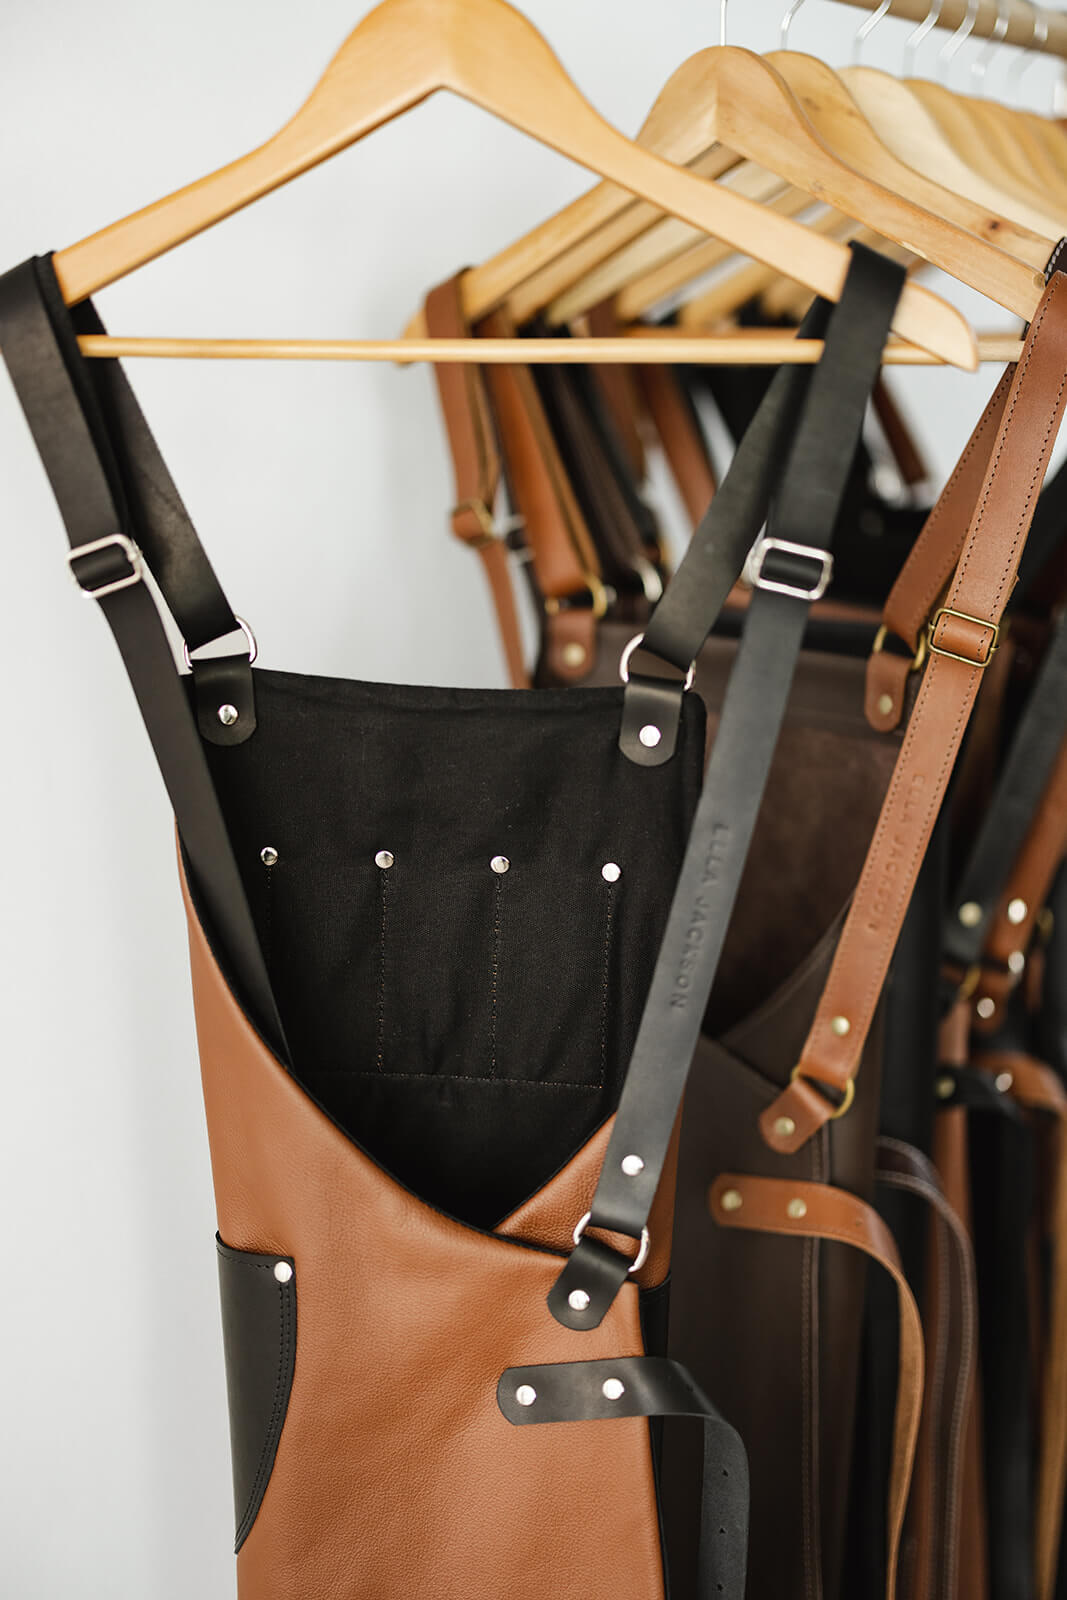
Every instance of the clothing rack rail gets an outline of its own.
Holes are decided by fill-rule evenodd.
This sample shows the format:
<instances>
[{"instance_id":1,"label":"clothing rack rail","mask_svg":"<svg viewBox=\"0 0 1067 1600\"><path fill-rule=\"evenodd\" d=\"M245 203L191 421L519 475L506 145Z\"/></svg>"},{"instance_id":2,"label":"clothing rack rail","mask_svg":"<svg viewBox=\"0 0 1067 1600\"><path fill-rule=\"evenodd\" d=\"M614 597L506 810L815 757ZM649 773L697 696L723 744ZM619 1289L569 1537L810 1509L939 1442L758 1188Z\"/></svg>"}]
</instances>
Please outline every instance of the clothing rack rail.
<instances>
[{"instance_id":1,"label":"clothing rack rail","mask_svg":"<svg viewBox=\"0 0 1067 1600\"><path fill-rule=\"evenodd\" d=\"M1002 36L998 26L998 6L995 0L981 0L970 38L999 37L1003 43L1015 45L1067 59L1067 13L1028 4L1026 0L1001 0L999 15L1007 17L1007 27ZM945 0L935 24L938 29L954 31L962 25L968 13L968 0ZM930 13L930 0L894 0L886 15L921 23ZM873 12L878 8L879 0L838 0L843 4ZM1041 39L1042 23L1047 25L1047 36ZM1035 30L1035 22L1039 17L1041 21Z\"/></svg>"}]
</instances>

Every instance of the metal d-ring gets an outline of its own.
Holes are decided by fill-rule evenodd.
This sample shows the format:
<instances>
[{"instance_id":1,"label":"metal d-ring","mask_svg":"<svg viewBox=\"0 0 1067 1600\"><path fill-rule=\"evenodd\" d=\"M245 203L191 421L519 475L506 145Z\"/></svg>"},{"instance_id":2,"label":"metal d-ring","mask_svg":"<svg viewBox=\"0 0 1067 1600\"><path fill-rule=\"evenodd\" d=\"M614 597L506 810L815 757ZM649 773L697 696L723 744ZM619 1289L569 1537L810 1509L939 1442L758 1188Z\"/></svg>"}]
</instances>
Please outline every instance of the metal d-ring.
<instances>
[{"instance_id":1,"label":"metal d-ring","mask_svg":"<svg viewBox=\"0 0 1067 1600\"><path fill-rule=\"evenodd\" d=\"M628 1274L632 1275L639 1271L647 1259L650 1248L650 1232L647 1226L642 1228L638 1253L636 1257L628 1269ZM573 1232L574 1245L578 1245L591 1219L591 1212L586 1212L580 1219Z\"/></svg>"},{"instance_id":2,"label":"metal d-ring","mask_svg":"<svg viewBox=\"0 0 1067 1600\"><path fill-rule=\"evenodd\" d=\"M256 660L258 653L258 645L254 633L246 620L235 614L235 621L245 637L249 649L248 660L249 666ZM184 662L187 668L192 669L193 665L188 645L183 641L182 650Z\"/></svg>"},{"instance_id":3,"label":"metal d-ring","mask_svg":"<svg viewBox=\"0 0 1067 1600\"><path fill-rule=\"evenodd\" d=\"M623 684L628 684L630 677L629 666L632 656L642 643L645 636L641 631L633 637L626 645L620 658L619 671L620 678ZM691 662L683 684L684 691L688 691L692 688L695 678L695 662Z\"/></svg>"}]
</instances>

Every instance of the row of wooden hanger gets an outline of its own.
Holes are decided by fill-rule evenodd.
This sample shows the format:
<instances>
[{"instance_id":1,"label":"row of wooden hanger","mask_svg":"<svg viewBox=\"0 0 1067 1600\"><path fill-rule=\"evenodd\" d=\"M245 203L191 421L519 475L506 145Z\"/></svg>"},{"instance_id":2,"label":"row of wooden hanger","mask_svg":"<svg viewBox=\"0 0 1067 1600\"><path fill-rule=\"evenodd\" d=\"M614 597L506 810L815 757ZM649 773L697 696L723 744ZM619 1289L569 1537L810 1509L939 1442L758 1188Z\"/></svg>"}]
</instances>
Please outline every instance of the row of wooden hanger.
<instances>
[{"instance_id":1,"label":"row of wooden hanger","mask_svg":"<svg viewBox=\"0 0 1067 1600\"><path fill-rule=\"evenodd\" d=\"M783 48L766 57L720 43L689 58L664 86L635 142L613 129L585 100L539 33L504 0L383 0L349 35L300 111L264 144L223 168L55 255L63 295L71 305L206 229L352 144L441 89L449 89L587 168L602 180L593 190L465 276L463 293L469 322L505 307L517 328L535 314L567 327L609 297L626 323L680 294L737 254L751 263L689 298L678 313L679 330L635 329L618 339L432 341L416 318L402 341L158 339L86 336L87 355L413 360L694 362L817 359L818 342L719 332L741 301L784 280L791 295L839 297L848 265L847 239L856 236L911 262L929 262L1028 321L1043 292L1045 263L1067 230L1067 133L1057 123L917 79L902 80L860 65L837 72L811 56ZM928 289L910 281L899 302L888 361L947 362L971 370L979 359L1012 359L1018 342L1002 337L979 345L963 314ZM935 0L915 39L938 20ZM803 0L796 0L783 22L784 38ZM967 0L972 27L980 1Z\"/></svg>"}]
</instances>

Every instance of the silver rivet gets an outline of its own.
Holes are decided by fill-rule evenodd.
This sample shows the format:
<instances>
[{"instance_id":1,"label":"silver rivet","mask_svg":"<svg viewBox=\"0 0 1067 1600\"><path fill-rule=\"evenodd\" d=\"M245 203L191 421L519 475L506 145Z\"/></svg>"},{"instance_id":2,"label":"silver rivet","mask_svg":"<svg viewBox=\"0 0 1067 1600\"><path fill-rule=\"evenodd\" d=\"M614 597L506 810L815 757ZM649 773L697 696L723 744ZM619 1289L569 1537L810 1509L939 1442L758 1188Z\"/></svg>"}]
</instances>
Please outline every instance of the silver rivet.
<instances>
[{"instance_id":1,"label":"silver rivet","mask_svg":"<svg viewBox=\"0 0 1067 1600\"><path fill-rule=\"evenodd\" d=\"M515 1396L517 1403L523 1406L527 1407L533 1404L537 1398L536 1391L531 1385L523 1384L516 1389Z\"/></svg>"},{"instance_id":2,"label":"silver rivet","mask_svg":"<svg viewBox=\"0 0 1067 1600\"><path fill-rule=\"evenodd\" d=\"M236 723L239 717L239 713L236 707L229 703L225 703L218 708L217 714L219 722L223 725L228 727Z\"/></svg>"},{"instance_id":3,"label":"silver rivet","mask_svg":"<svg viewBox=\"0 0 1067 1600\"><path fill-rule=\"evenodd\" d=\"M652 724L647 724L640 729L638 737L641 744L647 748L653 748L661 742L662 734L660 728Z\"/></svg>"},{"instance_id":4,"label":"silver rivet","mask_svg":"<svg viewBox=\"0 0 1067 1600\"><path fill-rule=\"evenodd\" d=\"M628 1154L621 1160L621 1170L627 1177L637 1177L644 1169L645 1165L644 1160L637 1154Z\"/></svg>"},{"instance_id":5,"label":"silver rivet","mask_svg":"<svg viewBox=\"0 0 1067 1600\"><path fill-rule=\"evenodd\" d=\"M848 1018L842 1015L838 1015L833 1018L830 1025L833 1033L839 1037L844 1037L850 1032L851 1024Z\"/></svg>"},{"instance_id":6,"label":"silver rivet","mask_svg":"<svg viewBox=\"0 0 1067 1600\"><path fill-rule=\"evenodd\" d=\"M787 1116L779 1116L774 1123L774 1131L776 1135L781 1138L790 1138L796 1131L796 1124L794 1118Z\"/></svg>"},{"instance_id":7,"label":"silver rivet","mask_svg":"<svg viewBox=\"0 0 1067 1600\"><path fill-rule=\"evenodd\" d=\"M1007 908L1008 920L1014 925L1019 925L1024 921L1028 913L1027 903L1021 898L1013 898Z\"/></svg>"},{"instance_id":8,"label":"silver rivet","mask_svg":"<svg viewBox=\"0 0 1067 1600\"><path fill-rule=\"evenodd\" d=\"M507 872L510 866L510 861L506 856L500 855L496 855L491 859L490 864L491 870L496 874L501 875Z\"/></svg>"},{"instance_id":9,"label":"silver rivet","mask_svg":"<svg viewBox=\"0 0 1067 1600\"><path fill-rule=\"evenodd\" d=\"M283 1260L276 1263L273 1270L273 1275L279 1284L285 1284L291 1281L293 1274L293 1269L290 1263Z\"/></svg>"},{"instance_id":10,"label":"silver rivet","mask_svg":"<svg viewBox=\"0 0 1067 1600\"><path fill-rule=\"evenodd\" d=\"M588 1307L590 1303L590 1296L584 1289L574 1289L568 1296L568 1304L572 1310L579 1312L585 1311Z\"/></svg>"},{"instance_id":11,"label":"silver rivet","mask_svg":"<svg viewBox=\"0 0 1067 1600\"><path fill-rule=\"evenodd\" d=\"M1007 966L1010 973L1017 976L1025 970L1026 960L1025 954L1021 951L1014 951L1009 954L1007 960Z\"/></svg>"},{"instance_id":12,"label":"silver rivet","mask_svg":"<svg viewBox=\"0 0 1067 1600\"><path fill-rule=\"evenodd\" d=\"M950 1074L943 1074L936 1079L935 1086L935 1094L943 1101L954 1097L956 1089L955 1079Z\"/></svg>"},{"instance_id":13,"label":"silver rivet","mask_svg":"<svg viewBox=\"0 0 1067 1600\"><path fill-rule=\"evenodd\" d=\"M996 1003L991 997L985 996L978 1000L976 1006L977 1015L984 1020L989 1020L995 1014L996 1008Z\"/></svg>"},{"instance_id":14,"label":"silver rivet","mask_svg":"<svg viewBox=\"0 0 1067 1600\"><path fill-rule=\"evenodd\" d=\"M957 914L959 922L964 926L970 928L978 926L982 919L982 906L976 901L967 901L959 907Z\"/></svg>"},{"instance_id":15,"label":"silver rivet","mask_svg":"<svg viewBox=\"0 0 1067 1600\"><path fill-rule=\"evenodd\" d=\"M379 850L375 856L375 864L381 869L390 869L394 864L395 858L392 852L385 850Z\"/></svg>"},{"instance_id":16,"label":"silver rivet","mask_svg":"<svg viewBox=\"0 0 1067 1600\"><path fill-rule=\"evenodd\" d=\"M727 1189L720 1198L721 1209L728 1212L733 1212L741 1208L743 1201L741 1194L735 1189Z\"/></svg>"},{"instance_id":17,"label":"silver rivet","mask_svg":"<svg viewBox=\"0 0 1067 1600\"><path fill-rule=\"evenodd\" d=\"M625 1394L625 1385L617 1378L607 1378L602 1385L602 1392L605 1398L612 1401L620 1399Z\"/></svg>"},{"instance_id":18,"label":"silver rivet","mask_svg":"<svg viewBox=\"0 0 1067 1600\"><path fill-rule=\"evenodd\" d=\"M260 853L261 862L268 867L272 867L277 864L279 857L278 852L273 846L265 846Z\"/></svg>"},{"instance_id":19,"label":"silver rivet","mask_svg":"<svg viewBox=\"0 0 1067 1600\"><path fill-rule=\"evenodd\" d=\"M994 1081L994 1085L998 1092L1005 1094L1012 1088L1014 1081L1013 1074L1009 1071L1005 1071L996 1075Z\"/></svg>"},{"instance_id":20,"label":"silver rivet","mask_svg":"<svg viewBox=\"0 0 1067 1600\"><path fill-rule=\"evenodd\" d=\"M789 1201L786 1208L787 1214L791 1219L798 1220L806 1216L808 1208L806 1203L803 1199L795 1198Z\"/></svg>"},{"instance_id":21,"label":"silver rivet","mask_svg":"<svg viewBox=\"0 0 1067 1600\"><path fill-rule=\"evenodd\" d=\"M607 862L602 866L601 873L603 879L609 883L614 883L618 881L621 875L621 868L616 862Z\"/></svg>"},{"instance_id":22,"label":"silver rivet","mask_svg":"<svg viewBox=\"0 0 1067 1600\"><path fill-rule=\"evenodd\" d=\"M587 652L585 647L576 641L572 641L564 645L561 653L563 664L570 668L577 668L583 665L587 658Z\"/></svg>"},{"instance_id":23,"label":"silver rivet","mask_svg":"<svg viewBox=\"0 0 1067 1600\"><path fill-rule=\"evenodd\" d=\"M883 693L878 699L877 706L878 712L884 716L889 715L893 710L894 704L892 696L887 693Z\"/></svg>"}]
</instances>

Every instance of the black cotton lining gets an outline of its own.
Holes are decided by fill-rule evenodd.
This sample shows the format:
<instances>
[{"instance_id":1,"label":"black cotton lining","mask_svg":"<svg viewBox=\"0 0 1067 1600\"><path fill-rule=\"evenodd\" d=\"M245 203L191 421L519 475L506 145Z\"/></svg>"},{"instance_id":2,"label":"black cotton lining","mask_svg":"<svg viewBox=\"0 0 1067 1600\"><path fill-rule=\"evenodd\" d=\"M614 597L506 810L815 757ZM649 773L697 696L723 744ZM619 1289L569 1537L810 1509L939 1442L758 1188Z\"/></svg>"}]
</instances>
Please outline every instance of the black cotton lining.
<instances>
[{"instance_id":1,"label":"black cotton lining","mask_svg":"<svg viewBox=\"0 0 1067 1600\"><path fill-rule=\"evenodd\" d=\"M681 861L700 782L706 716L697 696L687 695L677 756L662 768L639 768L618 751L622 688L510 692L378 685L256 670L257 733L243 746L206 749L290 1044L295 1075L331 1116L389 1171L432 1204L475 1226L492 1227L543 1184L615 1109ZM492 871L493 857L507 858L507 872ZM380 851L394 858L389 868L375 864Z\"/></svg>"}]
</instances>

